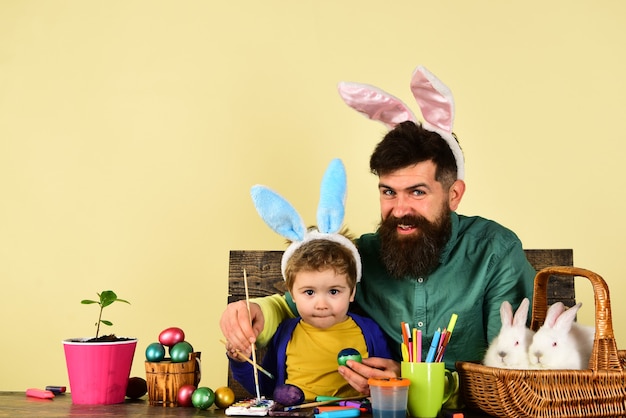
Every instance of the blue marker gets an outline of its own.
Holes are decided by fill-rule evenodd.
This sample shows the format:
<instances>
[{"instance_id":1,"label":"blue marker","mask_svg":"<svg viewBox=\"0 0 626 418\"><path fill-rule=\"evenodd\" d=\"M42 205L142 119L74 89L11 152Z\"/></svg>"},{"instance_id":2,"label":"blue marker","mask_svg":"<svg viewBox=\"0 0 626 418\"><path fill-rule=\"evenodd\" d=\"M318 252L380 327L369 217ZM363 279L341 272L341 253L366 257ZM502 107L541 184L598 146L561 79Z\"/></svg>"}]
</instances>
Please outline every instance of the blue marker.
<instances>
[{"instance_id":1,"label":"blue marker","mask_svg":"<svg viewBox=\"0 0 626 418\"><path fill-rule=\"evenodd\" d=\"M320 413L313 415L317 418L345 418L360 417L360 410L356 408L348 408L348 409L332 411L328 411Z\"/></svg>"},{"instance_id":2,"label":"blue marker","mask_svg":"<svg viewBox=\"0 0 626 418\"><path fill-rule=\"evenodd\" d=\"M441 333L440 329L436 330L427 355L425 362L430 363L428 362L433 362L436 352Z\"/></svg>"}]
</instances>

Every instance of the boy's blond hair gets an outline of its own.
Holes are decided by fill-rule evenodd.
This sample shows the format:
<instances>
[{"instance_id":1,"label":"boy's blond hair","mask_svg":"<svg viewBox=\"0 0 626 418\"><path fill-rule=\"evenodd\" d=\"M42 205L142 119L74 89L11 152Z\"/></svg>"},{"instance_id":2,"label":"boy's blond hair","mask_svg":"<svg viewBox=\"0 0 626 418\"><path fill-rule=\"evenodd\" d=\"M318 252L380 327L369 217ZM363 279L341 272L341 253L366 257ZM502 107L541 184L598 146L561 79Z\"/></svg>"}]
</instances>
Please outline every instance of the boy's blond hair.
<instances>
[{"instance_id":1,"label":"boy's blond hair","mask_svg":"<svg viewBox=\"0 0 626 418\"><path fill-rule=\"evenodd\" d=\"M302 271L323 271L331 269L337 274L342 274L346 275L348 285L351 291L355 288L357 281L357 262L352 251L344 245L332 240L322 239L313 239L302 244L293 254L288 260L285 270L285 279L288 291L292 291L295 279L298 273Z\"/></svg>"}]
</instances>

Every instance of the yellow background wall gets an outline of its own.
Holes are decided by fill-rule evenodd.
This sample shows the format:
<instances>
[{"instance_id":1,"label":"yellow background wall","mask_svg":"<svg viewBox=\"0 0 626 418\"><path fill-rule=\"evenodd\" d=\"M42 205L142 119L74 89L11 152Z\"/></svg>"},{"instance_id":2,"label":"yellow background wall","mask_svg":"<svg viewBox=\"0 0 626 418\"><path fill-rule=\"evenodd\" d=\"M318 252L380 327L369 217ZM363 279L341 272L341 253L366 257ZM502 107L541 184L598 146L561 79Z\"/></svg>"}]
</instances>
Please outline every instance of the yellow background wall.
<instances>
[{"instance_id":1,"label":"yellow background wall","mask_svg":"<svg viewBox=\"0 0 626 418\"><path fill-rule=\"evenodd\" d=\"M108 332L139 337L132 375L144 377L144 349L165 327L180 326L204 360L203 386L224 386L227 366L218 323L226 298L229 249L283 249L283 240L268 229L255 212L247 192L255 182L269 185L288 198L308 222L313 222L319 182L328 160L340 156L347 165L349 188L346 222L357 234L373 230L379 217L375 177L368 173L368 156L386 129L346 108L336 92L336 83L343 80L375 84L415 106L408 85L414 67L422 63L451 87L456 99L456 131L466 155L468 189L459 212L495 219L517 232L527 248L574 248L575 265L597 271L610 285L614 318L626 316L623 253L626 201L623 196L626 98L626 4L619 1L417 1L314 0L288 1L57 1L1 0L0 9L0 391L68 384L61 339L93 334L98 309L78 302L108 288L133 304L108 307L104 316L115 324ZM594 312L590 286L578 283L579 299L585 303L579 319L590 323ZM626 325L614 323L619 347L626 347Z\"/></svg>"}]
</instances>

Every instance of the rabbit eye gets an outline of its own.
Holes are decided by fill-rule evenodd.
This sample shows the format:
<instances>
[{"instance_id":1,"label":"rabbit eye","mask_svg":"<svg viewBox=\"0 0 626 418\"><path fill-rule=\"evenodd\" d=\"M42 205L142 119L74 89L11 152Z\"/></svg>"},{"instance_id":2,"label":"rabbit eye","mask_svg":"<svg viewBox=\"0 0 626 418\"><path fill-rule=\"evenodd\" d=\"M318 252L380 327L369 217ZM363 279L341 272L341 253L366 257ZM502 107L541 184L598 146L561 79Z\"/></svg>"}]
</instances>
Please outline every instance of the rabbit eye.
<instances>
[{"instance_id":1,"label":"rabbit eye","mask_svg":"<svg viewBox=\"0 0 626 418\"><path fill-rule=\"evenodd\" d=\"M518 346L519 345L519 341L515 341L514 346Z\"/></svg>"},{"instance_id":2,"label":"rabbit eye","mask_svg":"<svg viewBox=\"0 0 626 418\"><path fill-rule=\"evenodd\" d=\"M556 347L557 346L557 342L553 342L552 345L552 347Z\"/></svg>"}]
</instances>

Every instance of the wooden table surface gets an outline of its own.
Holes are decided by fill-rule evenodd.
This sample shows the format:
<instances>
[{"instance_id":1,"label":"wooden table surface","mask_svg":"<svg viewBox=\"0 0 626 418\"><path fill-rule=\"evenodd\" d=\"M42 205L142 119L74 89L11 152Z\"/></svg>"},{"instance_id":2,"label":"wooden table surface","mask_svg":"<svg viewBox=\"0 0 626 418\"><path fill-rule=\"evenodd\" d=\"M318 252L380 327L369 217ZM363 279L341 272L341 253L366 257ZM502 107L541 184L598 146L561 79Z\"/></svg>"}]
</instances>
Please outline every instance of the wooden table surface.
<instances>
[{"instance_id":1,"label":"wooden table surface","mask_svg":"<svg viewBox=\"0 0 626 418\"><path fill-rule=\"evenodd\" d=\"M226 417L223 411L213 407L208 410L201 410L191 407L173 407L151 406L147 400L128 400L124 403L111 405L73 405L70 394L59 395L52 399L40 399L26 396L24 392L0 392L0 417L22 417L45 418L78 417L125 417L129 418L142 417Z\"/></svg>"},{"instance_id":2,"label":"wooden table surface","mask_svg":"<svg viewBox=\"0 0 626 418\"><path fill-rule=\"evenodd\" d=\"M226 417L223 410L217 409L213 406L208 410L201 410L191 407L171 407L151 406L146 399L128 400L124 403L111 405L73 405L70 394L59 395L52 399L40 399L26 396L24 392L0 392L0 417L25 417L48 418L81 417L124 417L128 418L141 417ZM488 417L486 415L465 412L464 418L477 418ZM367 418L371 418L371 414L362 415Z\"/></svg>"}]
</instances>

